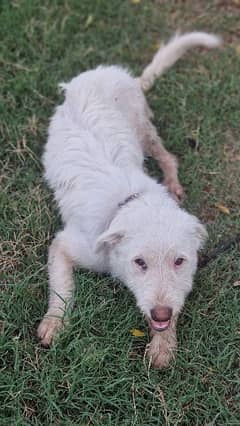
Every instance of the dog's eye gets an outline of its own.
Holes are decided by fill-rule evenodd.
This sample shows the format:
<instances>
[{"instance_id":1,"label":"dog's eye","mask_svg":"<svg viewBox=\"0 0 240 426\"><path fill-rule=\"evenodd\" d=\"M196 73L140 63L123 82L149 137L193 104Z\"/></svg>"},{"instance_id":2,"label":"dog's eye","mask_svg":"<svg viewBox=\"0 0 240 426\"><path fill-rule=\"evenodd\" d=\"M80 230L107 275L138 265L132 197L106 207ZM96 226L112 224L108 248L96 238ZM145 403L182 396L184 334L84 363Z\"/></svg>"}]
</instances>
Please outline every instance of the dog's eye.
<instances>
[{"instance_id":1,"label":"dog's eye","mask_svg":"<svg viewBox=\"0 0 240 426\"><path fill-rule=\"evenodd\" d=\"M178 266L182 265L183 261L184 263L184 258L180 257L176 259L174 263L176 265L174 266Z\"/></svg>"},{"instance_id":2,"label":"dog's eye","mask_svg":"<svg viewBox=\"0 0 240 426\"><path fill-rule=\"evenodd\" d=\"M143 259L141 258L137 258L134 260L137 265L141 267L142 270L147 270L147 265Z\"/></svg>"}]
</instances>

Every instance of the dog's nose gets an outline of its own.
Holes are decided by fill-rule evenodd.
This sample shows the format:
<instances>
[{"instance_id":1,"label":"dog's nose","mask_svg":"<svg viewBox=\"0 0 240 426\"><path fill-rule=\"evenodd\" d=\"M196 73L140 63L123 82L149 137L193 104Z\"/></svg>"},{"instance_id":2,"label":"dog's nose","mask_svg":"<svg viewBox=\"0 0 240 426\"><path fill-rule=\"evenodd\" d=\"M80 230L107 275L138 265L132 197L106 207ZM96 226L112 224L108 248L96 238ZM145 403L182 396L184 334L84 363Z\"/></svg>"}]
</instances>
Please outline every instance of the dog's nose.
<instances>
[{"instance_id":1,"label":"dog's nose","mask_svg":"<svg viewBox=\"0 0 240 426\"><path fill-rule=\"evenodd\" d=\"M151 317L154 321L161 322L168 321L171 319L172 313L172 308L168 306L157 306L150 310L151 316Z\"/></svg>"}]
</instances>

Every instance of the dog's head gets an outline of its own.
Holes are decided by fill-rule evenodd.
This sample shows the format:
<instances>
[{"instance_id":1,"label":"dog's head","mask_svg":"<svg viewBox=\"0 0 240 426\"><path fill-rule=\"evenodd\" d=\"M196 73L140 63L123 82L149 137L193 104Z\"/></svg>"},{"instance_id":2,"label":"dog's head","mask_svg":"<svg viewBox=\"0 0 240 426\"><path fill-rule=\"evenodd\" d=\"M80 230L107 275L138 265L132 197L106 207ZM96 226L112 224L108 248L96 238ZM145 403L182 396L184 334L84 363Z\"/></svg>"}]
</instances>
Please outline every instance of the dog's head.
<instances>
[{"instance_id":1,"label":"dog's head","mask_svg":"<svg viewBox=\"0 0 240 426\"><path fill-rule=\"evenodd\" d=\"M105 250L108 257L110 272L124 282L135 296L137 304L148 320L152 329L159 331L167 329L171 322L171 318L179 313L184 303L185 299L192 287L193 277L197 267L197 252L201 247L207 235L205 228L198 219L179 207L173 202L169 205L160 207L136 201L123 209L112 222L108 230L101 235L97 243L97 250Z\"/></svg>"}]
</instances>

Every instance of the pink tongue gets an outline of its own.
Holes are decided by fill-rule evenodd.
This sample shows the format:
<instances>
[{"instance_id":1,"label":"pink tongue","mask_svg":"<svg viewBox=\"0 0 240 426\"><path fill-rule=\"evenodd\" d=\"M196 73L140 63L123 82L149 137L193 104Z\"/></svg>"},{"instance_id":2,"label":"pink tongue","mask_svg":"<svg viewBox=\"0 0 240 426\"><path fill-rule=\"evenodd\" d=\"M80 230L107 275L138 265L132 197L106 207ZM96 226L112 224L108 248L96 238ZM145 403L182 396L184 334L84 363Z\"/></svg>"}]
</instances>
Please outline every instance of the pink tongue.
<instances>
[{"instance_id":1,"label":"pink tongue","mask_svg":"<svg viewBox=\"0 0 240 426\"><path fill-rule=\"evenodd\" d=\"M157 321L151 320L151 325L153 329L160 331L164 330L168 328L170 322L169 320L165 321Z\"/></svg>"}]
</instances>

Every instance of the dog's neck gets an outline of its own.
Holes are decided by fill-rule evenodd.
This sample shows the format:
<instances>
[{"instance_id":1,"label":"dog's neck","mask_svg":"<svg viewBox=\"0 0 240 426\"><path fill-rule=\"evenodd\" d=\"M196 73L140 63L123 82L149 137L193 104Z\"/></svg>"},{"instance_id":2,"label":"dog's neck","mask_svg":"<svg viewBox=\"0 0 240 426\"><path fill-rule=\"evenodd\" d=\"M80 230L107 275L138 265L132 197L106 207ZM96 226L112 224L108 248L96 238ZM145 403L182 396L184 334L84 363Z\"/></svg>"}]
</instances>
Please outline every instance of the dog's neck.
<instances>
[{"instance_id":1,"label":"dog's neck","mask_svg":"<svg viewBox=\"0 0 240 426\"><path fill-rule=\"evenodd\" d=\"M115 209L111 218L108 223L107 228L109 228L112 222L116 217L122 210L122 208L126 206L129 203L137 199L139 199L142 194L139 192L135 192L137 193L133 193L125 198L123 201L118 203L116 208Z\"/></svg>"}]
</instances>

